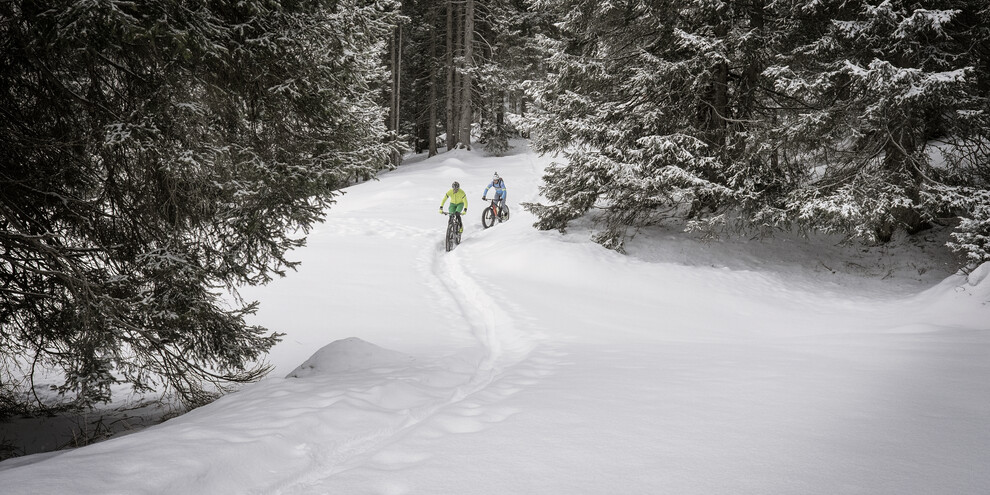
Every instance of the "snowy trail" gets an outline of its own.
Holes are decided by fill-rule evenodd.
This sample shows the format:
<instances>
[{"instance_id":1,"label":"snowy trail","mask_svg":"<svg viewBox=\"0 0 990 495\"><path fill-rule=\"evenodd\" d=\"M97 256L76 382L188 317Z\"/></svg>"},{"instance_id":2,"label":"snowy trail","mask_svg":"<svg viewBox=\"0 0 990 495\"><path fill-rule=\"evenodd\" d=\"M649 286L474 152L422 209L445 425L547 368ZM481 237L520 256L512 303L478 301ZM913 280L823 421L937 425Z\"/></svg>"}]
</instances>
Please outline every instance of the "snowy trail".
<instances>
[{"instance_id":1,"label":"snowy trail","mask_svg":"<svg viewBox=\"0 0 990 495\"><path fill-rule=\"evenodd\" d=\"M519 331L515 320L489 292L497 289L483 289L465 269L464 265L469 262L463 250L456 250L436 258L436 274L442 284L457 304L466 323L486 353L485 357L479 365L479 370L492 370L496 372L523 360L536 344L536 336Z\"/></svg>"},{"instance_id":2,"label":"snowy trail","mask_svg":"<svg viewBox=\"0 0 990 495\"><path fill-rule=\"evenodd\" d=\"M526 359L537 345L535 336L520 332L511 316L464 269L463 248L446 254L441 247L432 249L433 267L430 272L457 308L458 318L451 315L452 324L461 327L477 340L478 347L444 359L439 369L426 371L415 369L416 378L409 377L411 370L388 370L391 380L420 382L439 381L432 374L449 375L451 370L456 370L462 375L457 385L433 389L423 402L389 415L386 422L374 428L364 427L364 431L348 431L350 437L316 456L319 463L285 477L289 482L272 485L258 493L290 494L316 492L333 486L332 478L341 473L369 463L384 450L423 423L443 413L450 433L473 431L472 418L481 415L479 401L464 410L457 412L459 404L485 390L501 378L515 365ZM394 388L386 393L371 393L382 387L376 385L368 389L350 388L346 394L349 398L373 396L364 407L381 407L380 401L404 394ZM537 360L536 371L524 370L517 373L529 379L514 380L507 390L511 393L519 392L518 386L532 385L536 378L553 373ZM413 236L434 237L436 233L418 229L406 229ZM489 414L489 422L503 419L516 411Z\"/></svg>"},{"instance_id":3,"label":"snowy trail","mask_svg":"<svg viewBox=\"0 0 990 495\"><path fill-rule=\"evenodd\" d=\"M507 493L590 494L909 494L990 492L990 303L990 266L966 278L938 275L936 261L920 255L882 269L892 280L837 274L810 266L872 266L862 253L806 241L701 243L677 232L658 230L640 232L625 257L591 243L580 221L566 234L536 231L519 203L536 199L542 170L549 160L522 147L512 156L496 159L479 152L453 151L428 160L416 159L375 181L351 187L301 251L302 270L244 296L262 301L255 323L289 334L271 353L274 376L159 426L49 458L0 463L0 491L5 495L51 493L102 494L450 494L503 495ZM447 254L441 244L446 218L436 212L442 194L451 180L459 180L471 199L462 245ZM512 219L485 231L480 224L482 188L495 169L507 180Z\"/></svg>"},{"instance_id":4,"label":"snowy trail","mask_svg":"<svg viewBox=\"0 0 990 495\"><path fill-rule=\"evenodd\" d=\"M365 232L381 232L388 242L418 246L417 264L421 273L427 273L430 280L425 284L442 290L444 304L456 307L456 312L445 312L451 325L470 335L477 345L443 358L437 363L427 363L400 370L388 369L390 388L385 394L381 385L349 388L345 395L351 399L362 397L362 408L383 408L382 402L398 396L417 396L416 405L403 404L401 409L382 417L384 421L357 429L349 428L345 439L334 441L332 447L314 446L313 463L258 492L285 494L316 492L334 486L333 478L344 472L370 463L386 449L428 420L439 421L447 425L448 434L476 430L473 419L486 414L487 422L498 422L516 412L495 409L495 413L486 413L484 407L503 395L513 394L543 376L551 374L552 352L542 352L533 362L509 375L516 375L502 384L500 390L488 394L490 398L475 401L466 407L460 407L466 400L478 395L503 378L514 366L527 359L538 344L538 335L520 330L514 319L486 289L482 287L464 267L469 260L470 241L485 232L467 231L462 246L449 253L444 252L437 230L411 226L395 221L377 221L369 222L349 220L335 223L334 231L341 235L353 235ZM423 383L444 385L430 387L428 394L423 394ZM324 446L328 439L324 437L319 440Z\"/></svg>"},{"instance_id":5,"label":"snowy trail","mask_svg":"<svg viewBox=\"0 0 990 495\"><path fill-rule=\"evenodd\" d=\"M513 371L513 367L527 359L538 345L539 335L520 330L514 318L490 292L497 288L483 288L466 269L473 240L494 230L484 231L468 229L461 246L450 253L444 252L438 229L413 226L392 220L348 220L334 224L334 231L341 235L358 235L364 232L381 232L386 241L416 247L418 271L429 279L424 284L442 293L441 309L450 325L471 336L475 345L443 358L439 362L403 370L389 370L390 383L443 383L441 387L435 387L413 407L390 414L382 424L359 431L349 429L347 438L313 456L318 462L284 478L290 481L275 484L262 491L283 494L304 493L334 487L333 478L343 472L374 462L388 446L400 440L428 420L442 423L449 434L474 431L477 427L475 418L483 415L488 423L500 421L515 412L494 408L494 412L486 412L487 406L504 396L514 394L543 376L552 374L553 351L542 351L532 362ZM366 390L351 388L347 393L348 397L373 395L369 391L382 388L375 385ZM488 398L473 401L465 407L466 400L483 393L496 382L501 382L495 391L489 391ZM379 394L382 399L399 395L418 395L420 391L404 394L393 387L387 394ZM366 405L376 408L382 405L371 399ZM452 306L456 311L444 310Z\"/></svg>"}]
</instances>

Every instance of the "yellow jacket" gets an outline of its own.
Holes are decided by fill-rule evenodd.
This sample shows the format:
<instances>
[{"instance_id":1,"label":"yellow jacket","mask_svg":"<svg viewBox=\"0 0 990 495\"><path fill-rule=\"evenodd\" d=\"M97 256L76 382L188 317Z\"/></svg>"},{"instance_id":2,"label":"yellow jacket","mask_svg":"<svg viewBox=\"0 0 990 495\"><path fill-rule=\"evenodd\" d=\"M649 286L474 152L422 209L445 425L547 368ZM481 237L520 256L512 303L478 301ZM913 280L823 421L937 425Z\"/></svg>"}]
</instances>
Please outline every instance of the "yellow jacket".
<instances>
[{"instance_id":1,"label":"yellow jacket","mask_svg":"<svg viewBox=\"0 0 990 495\"><path fill-rule=\"evenodd\" d=\"M468 205L467 196L463 188L460 188L456 193L452 188L446 193L442 201L440 208L442 209L448 198L450 199L452 205L455 204L464 204L463 209L467 209Z\"/></svg>"}]
</instances>

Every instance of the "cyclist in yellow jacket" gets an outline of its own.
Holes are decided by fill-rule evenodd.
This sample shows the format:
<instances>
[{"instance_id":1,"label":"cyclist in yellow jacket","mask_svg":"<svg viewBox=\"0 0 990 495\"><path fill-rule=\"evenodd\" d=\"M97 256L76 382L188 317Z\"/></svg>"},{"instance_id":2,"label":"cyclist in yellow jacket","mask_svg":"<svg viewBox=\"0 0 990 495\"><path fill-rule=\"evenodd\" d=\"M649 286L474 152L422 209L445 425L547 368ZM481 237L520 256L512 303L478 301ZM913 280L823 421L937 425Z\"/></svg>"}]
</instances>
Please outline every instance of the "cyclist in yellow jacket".
<instances>
[{"instance_id":1,"label":"cyclist in yellow jacket","mask_svg":"<svg viewBox=\"0 0 990 495\"><path fill-rule=\"evenodd\" d=\"M448 213L452 215L458 214L463 215L467 213L468 202L466 193L461 189L459 183L455 181L452 183L451 188L445 195L440 206L440 212L442 215L444 205L449 197L450 203ZM463 233L463 226L461 223L459 229ZM460 219L458 216L458 221L460 224Z\"/></svg>"}]
</instances>

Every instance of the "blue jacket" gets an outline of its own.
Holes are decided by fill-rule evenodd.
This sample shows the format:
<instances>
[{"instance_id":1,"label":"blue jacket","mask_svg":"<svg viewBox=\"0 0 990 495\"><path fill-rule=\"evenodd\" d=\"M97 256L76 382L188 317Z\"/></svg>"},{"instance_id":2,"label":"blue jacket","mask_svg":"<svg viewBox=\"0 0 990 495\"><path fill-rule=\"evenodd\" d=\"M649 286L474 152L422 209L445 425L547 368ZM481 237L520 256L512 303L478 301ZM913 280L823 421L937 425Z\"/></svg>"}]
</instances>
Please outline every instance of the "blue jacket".
<instances>
[{"instance_id":1,"label":"blue jacket","mask_svg":"<svg viewBox=\"0 0 990 495\"><path fill-rule=\"evenodd\" d=\"M490 189L495 187L496 197L501 197L504 201L506 198L506 188L504 183L504 179L500 178L499 177L498 181L492 181L485 189L483 193L483 197L486 197L489 190Z\"/></svg>"}]
</instances>

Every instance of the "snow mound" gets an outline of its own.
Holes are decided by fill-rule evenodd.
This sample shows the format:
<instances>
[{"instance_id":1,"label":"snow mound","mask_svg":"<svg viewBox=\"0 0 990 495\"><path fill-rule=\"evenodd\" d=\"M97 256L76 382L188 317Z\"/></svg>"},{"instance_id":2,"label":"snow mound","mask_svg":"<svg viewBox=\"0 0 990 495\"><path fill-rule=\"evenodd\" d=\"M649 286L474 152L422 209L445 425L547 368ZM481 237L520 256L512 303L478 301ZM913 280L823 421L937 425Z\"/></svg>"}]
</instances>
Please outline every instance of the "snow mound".
<instances>
[{"instance_id":1,"label":"snow mound","mask_svg":"<svg viewBox=\"0 0 990 495\"><path fill-rule=\"evenodd\" d=\"M459 168L464 166L465 162L458 158L446 158L440 162L441 166L449 167L454 168Z\"/></svg>"},{"instance_id":2,"label":"snow mound","mask_svg":"<svg viewBox=\"0 0 990 495\"><path fill-rule=\"evenodd\" d=\"M990 274L990 261L982 264L974 270L968 275L967 280L969 285L975 287L985 283L990 284L990 282L986 282Z\"/></svg>"},{"instance_id":3,"label":"snow mound","mask_svg":"<svg viewBox=\"0 0 990 495\"><path fill-rule=\"evenodd\" d=\"M316 375L371 369L375 368L400 366L409 364L415 359L411 356L380 347L356 337L352 337L335 341L320 349L292 372L285 378L303 378Z\"/></svg>"}]
</instances>

